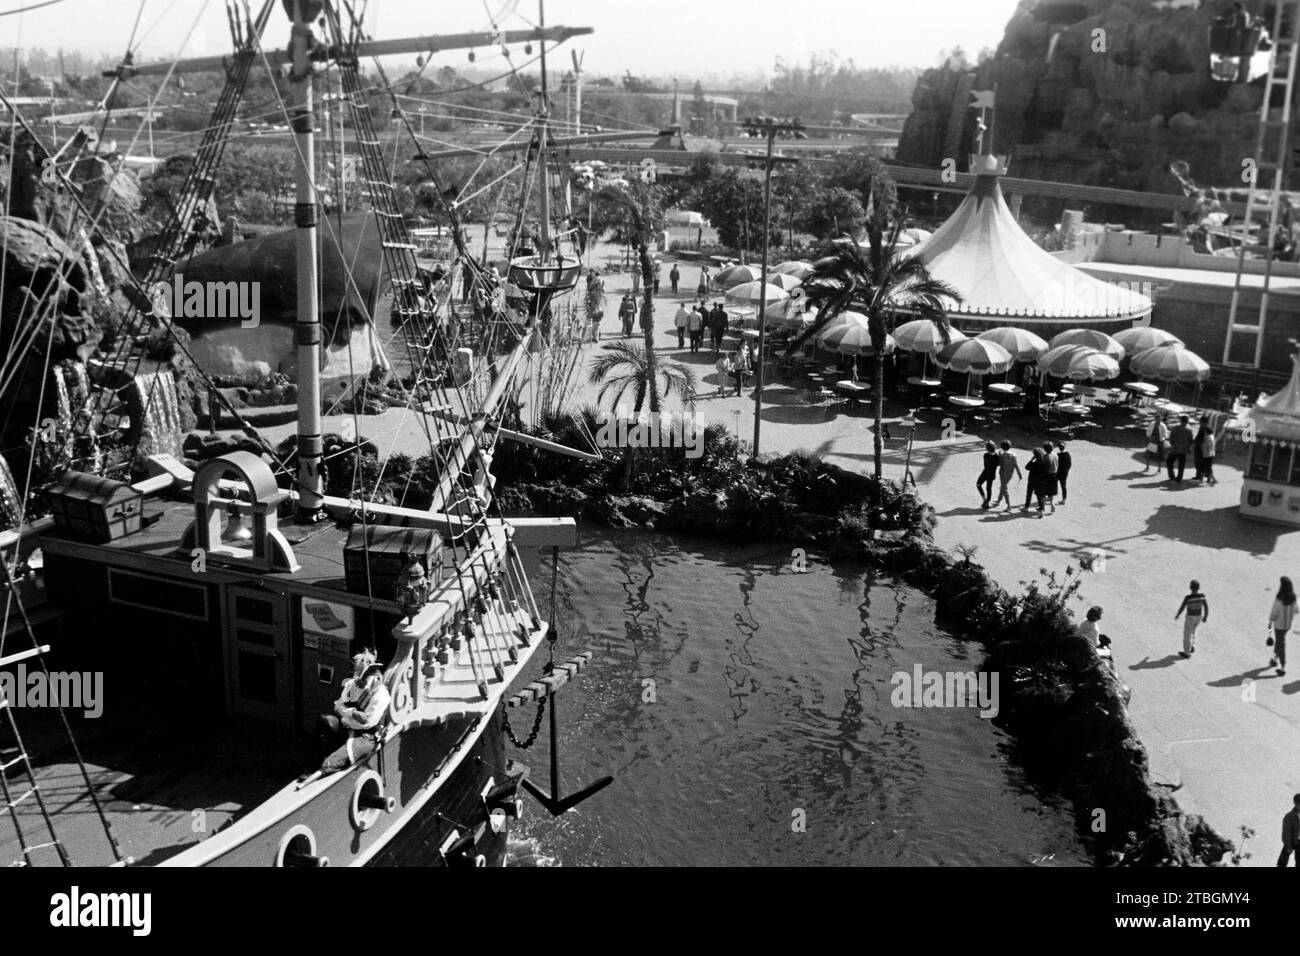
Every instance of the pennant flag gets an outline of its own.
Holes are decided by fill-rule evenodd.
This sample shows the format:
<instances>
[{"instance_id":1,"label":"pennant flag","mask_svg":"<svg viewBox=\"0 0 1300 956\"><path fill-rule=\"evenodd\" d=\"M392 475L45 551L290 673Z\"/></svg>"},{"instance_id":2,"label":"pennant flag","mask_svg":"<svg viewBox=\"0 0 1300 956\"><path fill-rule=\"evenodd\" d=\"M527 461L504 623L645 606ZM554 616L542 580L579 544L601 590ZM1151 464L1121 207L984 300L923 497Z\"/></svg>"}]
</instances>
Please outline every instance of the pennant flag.
<instances>
[{"instance_id":1,"label":"pennant flag","mask_svg":"<svg viewBox=\"0 0 1300 956\"><path fill-rule=\"evenodd\" d=\"M977 91L972 90L971 95L973 98L970 108L989 109L994 108L995 95L993 90Z\"/></svg>"}]
</instances>

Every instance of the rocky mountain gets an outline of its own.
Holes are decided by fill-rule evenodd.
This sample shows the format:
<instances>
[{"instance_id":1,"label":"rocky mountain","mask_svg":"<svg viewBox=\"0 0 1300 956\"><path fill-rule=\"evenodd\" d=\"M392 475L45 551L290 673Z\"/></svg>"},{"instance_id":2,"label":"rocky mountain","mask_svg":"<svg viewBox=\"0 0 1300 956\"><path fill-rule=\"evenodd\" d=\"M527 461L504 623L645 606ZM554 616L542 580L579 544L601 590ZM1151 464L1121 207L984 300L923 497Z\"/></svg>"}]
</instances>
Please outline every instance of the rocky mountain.
<instances>
[{"instance_id":1,"label":"rocky mountain","mask_svg":"<svg viewBox=\"0 0 1300 956\"><path fill-rule=\"evenodd\" d=\"M993 57L970 72L945 68L928 71L918 83L896 156L903 162L937 166L950 156L963 171L974 146L978 111L968 108L970 90L996 89L994 149L1012 154L1011 175L1160 192L1180 192L1179 184L1168 172L1169 163L1183 159L1198 185L1241 186L1242 160L1253 154L1263 83L1225 84L1209 79L1209 25L1230 3L1193 0L1021 0Z\"/></svg>"}]
</instances>

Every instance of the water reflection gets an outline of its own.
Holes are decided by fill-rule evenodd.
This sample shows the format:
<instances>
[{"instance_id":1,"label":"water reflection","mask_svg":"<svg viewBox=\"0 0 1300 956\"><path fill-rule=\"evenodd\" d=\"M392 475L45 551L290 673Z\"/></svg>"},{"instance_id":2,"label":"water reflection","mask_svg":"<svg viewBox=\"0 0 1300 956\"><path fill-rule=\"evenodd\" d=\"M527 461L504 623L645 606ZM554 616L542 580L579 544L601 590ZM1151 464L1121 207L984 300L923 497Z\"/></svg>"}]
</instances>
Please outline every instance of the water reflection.
<instances>
[{"instance_id":1,"label":"water reflection","mask_svg":"<svg viewBox=\"0 0 1300 956\"><path fill-rule=\"evenodd\" d=\"M636 533L584 532L582 548L562 556L557 601L563 656L590 648L596 657L575 685L565 688L561 701L563 775L573 786L609 772L616 783L574 812L552 822L530 814L519 843L524 862L556 858L566 864L1021 864L1053 854L1055 864L1085 861L1068 809L1033 794L1005 755L1005 737L973 710L895 709L890 702L890 675L919 663L932 670L977 670L980 656L935 628L933 602L918 592L851 564L818 565L801 574L790 569L788 552L766 547L725 548L688 538ZM540 743L524 760L544 773L547 744ZM802 813L804 833L791 824Z\"/></svg>"}]
</instances>

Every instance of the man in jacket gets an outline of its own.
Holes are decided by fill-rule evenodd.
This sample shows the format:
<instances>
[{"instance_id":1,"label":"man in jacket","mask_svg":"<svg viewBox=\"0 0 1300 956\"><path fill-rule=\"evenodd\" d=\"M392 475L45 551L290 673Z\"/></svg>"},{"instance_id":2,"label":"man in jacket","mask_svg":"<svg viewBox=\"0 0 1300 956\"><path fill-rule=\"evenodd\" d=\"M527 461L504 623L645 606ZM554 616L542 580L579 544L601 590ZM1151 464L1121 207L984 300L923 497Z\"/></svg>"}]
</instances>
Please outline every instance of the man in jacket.
<instances>
[{"instance_id":1,"label":"man in jacket","mask_svg":"<svg viewBox=\"0 0 1300 956\"><path fill-rule=\"evenodd\" d=\"M1189 416L1181 415L1178 424L1169 433L1169 453L1166 463L1168 479L1172 481L1182 482L1187 458L1193 443L1194 435L1189 426Z\"/></svg>"},{"instance_id":2,"label":"man in jacket","mask_svg":"<svg viewBox=\"0 0 1300 956\"><path fill-rule=\"evenodd\" d=\"M679 305L674 317L674 321L678 342L678 349L685 347L685 337L689 322L690 312L687 308L684 302Z\"/></svg>"},{"instance_id":3,"label":"man in jacket","mask_svg":"<svg viewBox=\"0 0 1300 956\"><path fill-rule=\"evenodd\" d=\"M1300 793L1293 795L1293 808L1283 816L1282 839L1282 850L1277 863L1277 867L1286 867L1293 852L1297 854L1296 866L1300 869Z\"/></svg>"}]
</instances>

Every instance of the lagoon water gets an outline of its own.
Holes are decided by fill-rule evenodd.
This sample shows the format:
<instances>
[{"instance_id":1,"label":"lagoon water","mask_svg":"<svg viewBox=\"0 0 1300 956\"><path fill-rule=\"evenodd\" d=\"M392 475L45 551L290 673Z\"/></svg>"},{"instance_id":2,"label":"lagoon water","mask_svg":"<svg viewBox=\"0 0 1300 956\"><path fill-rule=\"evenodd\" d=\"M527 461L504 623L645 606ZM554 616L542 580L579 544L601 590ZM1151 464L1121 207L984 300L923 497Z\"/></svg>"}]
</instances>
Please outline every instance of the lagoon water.
<instances>
[{"instance_id":1,"label":"lagoon water","mask_svg":"<svg viewBox=\"0 0 1300 956\"><path fill-rule=\"evenodd\" d=\"M559 697L563 789L566 793L605 774L615 775L614 784L559 819L550 819L531 798L511 840L510 865L1080 865L1089 862L1067 804L1034 788L1013 757L1013 741L974 709L911 709L891 705L895 672L980 670L982 650L953 638L934 625L934 603L924 594L855 563L810 564L806 573L793 572L791 550L771 545L732 547L710 539L583 528L578 549L562 553L557 590L560 659L591 649L594 661ZM545 722L533 750L509 750L546 786L549 755ZM549 608L551 573L547 562L529 574L540 608ZM509 712L521 739L532 726L532 708Z\"/></svg>"}]
</instances>

